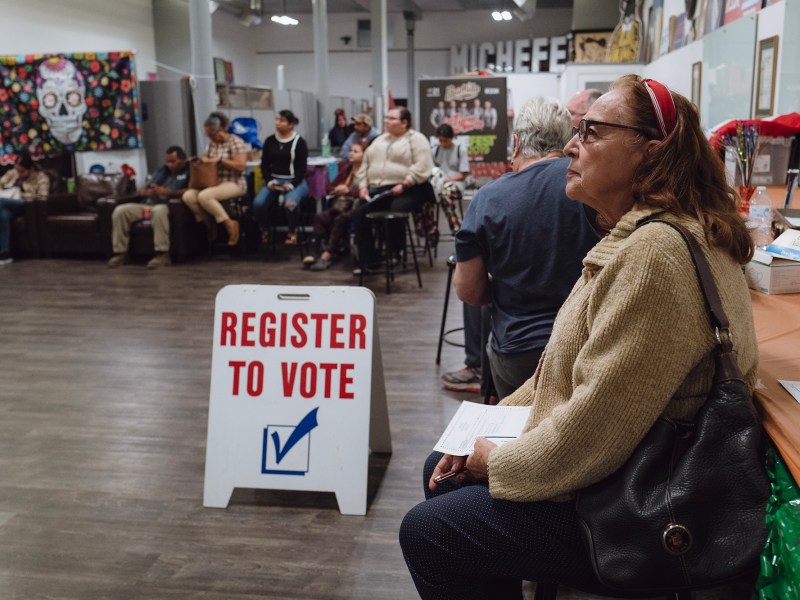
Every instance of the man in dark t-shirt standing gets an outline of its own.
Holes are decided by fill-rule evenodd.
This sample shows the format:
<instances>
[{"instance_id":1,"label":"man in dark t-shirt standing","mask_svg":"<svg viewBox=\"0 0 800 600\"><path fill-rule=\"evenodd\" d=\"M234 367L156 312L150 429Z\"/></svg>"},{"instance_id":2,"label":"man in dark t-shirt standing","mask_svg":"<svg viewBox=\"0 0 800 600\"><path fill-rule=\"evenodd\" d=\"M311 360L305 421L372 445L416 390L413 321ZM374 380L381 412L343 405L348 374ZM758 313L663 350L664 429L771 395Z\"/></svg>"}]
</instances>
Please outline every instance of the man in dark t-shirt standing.
<instances>
[{"instance_id":1,"label":"man in dark t-shirt standing","mask_svg":"<svg viewBox=\"0 0 800 600\"><path fill-rule=\"evenodd\" d=\"M167 149L165 156L165 163L153 176L145 188L139 190L140 201L117 205L112 215L112 245L114 254L107 264L112 268L128 263L128 250L131 224L137 221L150 218L153 226L156 256L148 262L147 267L153 269L171 265L169 239L169 217L168 202L170 198L180 198L188 187L188 166L184 150L178 146L172 146Z\"/></svg>"},{"instance_id":2,"label":"man in dark t-shirt standing","mask_svg":"<svg viewBox=\"0 0 800 600\"><path fill-rule=\"evenodd\" d=\"M491 316L491 333L487 349L494 385L500 399L512 393L533 374L551 333L556 314L580 275L583 258L599 239L584 205L570 200L565 195L566 173L569 160L563 157L562 149L571 136L570 112L558 101L536 97L526 102L519 115L514 132L513 173L508 173L481 188L470 205L456 239L457 262L454 281L458 296L469 305L488 305Z\"/></svg>"}]
</instances>

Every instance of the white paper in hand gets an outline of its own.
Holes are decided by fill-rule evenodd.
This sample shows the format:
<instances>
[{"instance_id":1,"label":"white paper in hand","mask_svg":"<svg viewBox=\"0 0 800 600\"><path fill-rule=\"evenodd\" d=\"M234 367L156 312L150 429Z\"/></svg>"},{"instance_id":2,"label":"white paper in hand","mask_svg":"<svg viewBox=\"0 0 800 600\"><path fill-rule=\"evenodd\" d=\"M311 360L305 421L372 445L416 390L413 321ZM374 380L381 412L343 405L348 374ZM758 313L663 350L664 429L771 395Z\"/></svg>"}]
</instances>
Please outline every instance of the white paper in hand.
<instances>
[{"instance_id":1,"label":"white paper in hand","mask_svg":"<svg viewBox=\"0 0 800 600\"><path fill-rule=\"evenodd\" d=\"M434 448L435 451L456 456L466 456L472 452L476 438L481 436L485 437L499 445L519 437L528 418L531 408L527 406L495 406L478 404L464 400Z\"/></svg>"}]
</instances>

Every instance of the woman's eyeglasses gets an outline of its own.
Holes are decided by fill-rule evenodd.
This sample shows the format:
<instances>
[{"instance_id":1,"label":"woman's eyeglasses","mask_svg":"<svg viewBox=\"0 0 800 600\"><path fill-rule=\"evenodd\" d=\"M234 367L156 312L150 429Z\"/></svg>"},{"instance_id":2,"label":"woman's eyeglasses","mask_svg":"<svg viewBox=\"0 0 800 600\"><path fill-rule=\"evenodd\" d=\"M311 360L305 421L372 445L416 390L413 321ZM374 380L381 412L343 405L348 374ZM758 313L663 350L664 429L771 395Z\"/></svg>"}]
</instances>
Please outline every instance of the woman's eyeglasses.
<instances>
[{"instance_id":1,"label":"woman's eyeglasses","mask_svg":"<svg viewBox=\"0 0 800 600\"><path fill-rule=\"evenodd\" d=\"M598 125L621 129L626 129L636 131L649 139L653 136L646 130L641 128L619 124L605 122L593 120L582 119L577 128L573 127L572 132L573 137L577 134L581 143L585 142L589 128Z\"/></svg>"}]
</instances>

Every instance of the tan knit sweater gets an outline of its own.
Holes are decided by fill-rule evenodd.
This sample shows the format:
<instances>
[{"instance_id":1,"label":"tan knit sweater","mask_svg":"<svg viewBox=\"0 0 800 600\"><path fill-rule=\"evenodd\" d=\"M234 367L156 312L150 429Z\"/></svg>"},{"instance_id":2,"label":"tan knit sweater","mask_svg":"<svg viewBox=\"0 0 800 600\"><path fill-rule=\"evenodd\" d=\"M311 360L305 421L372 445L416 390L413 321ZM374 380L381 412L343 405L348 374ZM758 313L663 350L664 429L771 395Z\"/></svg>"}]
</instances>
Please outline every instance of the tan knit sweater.
<instances>
[{"instance_id":1,"label":"tan knit sweater","mask_svg":"<svg viewBox=\"0 0 800 600\"><path fill-rule=\"evenodd\" d=\"M431 149L426 137L418 131L410 130L400 139L393 139L387 132L375 139L368 147L357 175L361 187L367 187L372 188L401 183L405 181L415 185L425 182L431 177L433 162Z\"/></svg>"},{"instance_id":2,"label":"tan knit sweater","mask_svg":"<svg viewBox=\"0 0 800 600\"><path fill-rule=\"evenodd\" d=\"M659 416L690 420L708 395L713 374L713 360L710 354L715 343L690 255L681 235L665 224L648 224L635 231L638 220L660 211L638 206L624 216L613 230L586 255L582 275L558 314L550 341L534 376L500 404L533 406L524 434L518 440L492 450L489 457L489 484L492 497L516 501L565 500L573 493L609 475L620 467ZM740 266L718 249L710 249L697 221L679 221L694 233L708 258L731 326L736 356L751 392L756 383L758 356L748 289Z\"/></svg>"}]
</instances>

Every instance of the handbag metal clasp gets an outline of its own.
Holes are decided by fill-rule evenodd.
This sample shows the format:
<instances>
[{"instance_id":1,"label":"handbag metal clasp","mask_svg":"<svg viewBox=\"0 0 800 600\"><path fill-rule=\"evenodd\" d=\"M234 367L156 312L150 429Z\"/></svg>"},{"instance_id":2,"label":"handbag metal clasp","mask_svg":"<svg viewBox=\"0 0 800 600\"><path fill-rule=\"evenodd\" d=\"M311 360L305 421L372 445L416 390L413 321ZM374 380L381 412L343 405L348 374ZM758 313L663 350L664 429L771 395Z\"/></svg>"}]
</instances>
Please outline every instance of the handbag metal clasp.
<instances>
[{"instance_id":1,"label":"handbag metal clasp","mask_svg":"<svg viewBox=\"0 0 800 600\"><path fill-rule=\"evenodd\" d=\"M719 344L723 344L723 337L725 337L727 342L731 344L733 343L732 333L729 328L725 328L721 330L717 327L715 327L715 332L716 338Z\"/></svg>"},{"instance_id":2,"label":"handbag metal clasp","mask_svg":"<svg viewBox=\"0 0 800 600\"><path fill-rule=\"evenodd\" d=\"M671 523L666 526L662 532L662 545L666 552L674 556L679 556L688 552L692 545L693 540L692 535L688 528L680 524Z\"/></svg>"}]
</instances>

